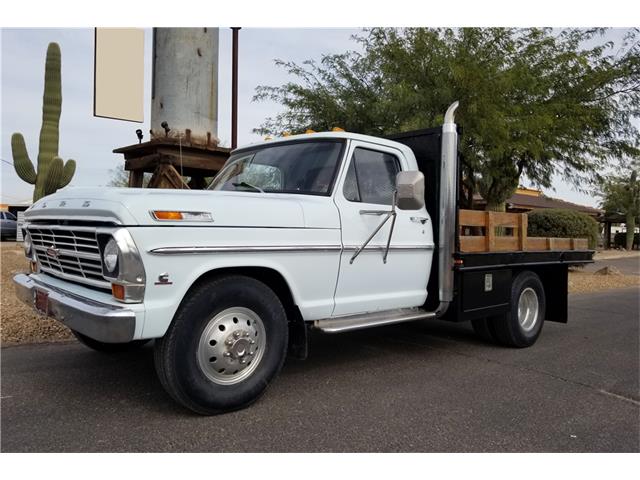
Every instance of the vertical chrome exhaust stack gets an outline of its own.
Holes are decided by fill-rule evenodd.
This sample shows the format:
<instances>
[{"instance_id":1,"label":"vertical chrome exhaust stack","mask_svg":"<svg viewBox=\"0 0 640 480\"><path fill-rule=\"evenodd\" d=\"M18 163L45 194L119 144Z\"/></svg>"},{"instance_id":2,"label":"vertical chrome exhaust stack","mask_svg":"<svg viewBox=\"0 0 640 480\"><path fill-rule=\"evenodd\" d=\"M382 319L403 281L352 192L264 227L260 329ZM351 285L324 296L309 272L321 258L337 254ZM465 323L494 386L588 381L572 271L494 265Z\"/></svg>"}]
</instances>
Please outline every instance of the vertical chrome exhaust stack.
<instances>
[{"instance_id":1,"label":"vertical chrome exhaust stack","mask_svg":"<svg viewBox=\"0 0 640 480\"><path fill-rule=\"evenodd\" d=\"M450 105L445 114L442 130L441 159L440 186L440 208L438 260L439 264L439 296L440 304L436 312L439 317L444 314L453 298L453 255L455 246L456 204L457 162L457 153L458 143L457 126L455 122L455 112L459 105L457 101Z\"/></svg>"}]
</instances>

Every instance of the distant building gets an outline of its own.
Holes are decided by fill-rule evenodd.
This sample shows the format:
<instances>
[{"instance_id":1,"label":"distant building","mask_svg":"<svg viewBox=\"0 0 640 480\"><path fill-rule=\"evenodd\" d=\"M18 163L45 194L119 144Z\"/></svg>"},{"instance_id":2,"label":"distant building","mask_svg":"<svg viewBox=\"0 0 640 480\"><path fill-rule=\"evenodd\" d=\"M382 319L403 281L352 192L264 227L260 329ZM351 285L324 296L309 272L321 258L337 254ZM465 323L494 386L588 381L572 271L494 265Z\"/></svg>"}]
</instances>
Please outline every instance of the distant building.
<instances>
[{"instance_id":1,"label":"distant building","mask_svg":"<svg viewBox=\"0 0 640 480\"><path fill-rule=\"evenodd\" d=\"M604 210L588 206L573 203L560 199L550 197L545 195L542 191L523 187L519 187L516 191L506 202L506 212L523 213L538 209L567 209L577 211L588 214L600 222L604 215ZM486 201L477 193L474 197L474 208L479 209L484 209L486 205Z\"/></svg>"}]
</instances>

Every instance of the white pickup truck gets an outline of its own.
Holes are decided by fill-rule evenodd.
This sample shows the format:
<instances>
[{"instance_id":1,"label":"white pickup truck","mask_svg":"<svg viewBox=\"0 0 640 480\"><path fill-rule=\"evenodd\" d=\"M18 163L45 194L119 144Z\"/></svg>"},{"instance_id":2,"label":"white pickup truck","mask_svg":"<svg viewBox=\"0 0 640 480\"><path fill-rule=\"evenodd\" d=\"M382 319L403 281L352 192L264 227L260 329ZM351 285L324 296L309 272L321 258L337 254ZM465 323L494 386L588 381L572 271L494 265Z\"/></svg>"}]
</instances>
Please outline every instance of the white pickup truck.
<instances>
[{"instance_id":1,"label":"white pickup truck","mask_svg":"<svg viewBox=\"0 0 640 480\"><path fill-rule=\"evenodd\" d=\"M457 199L457 128L453 120L456 103L448 109L443 127L399 135L393 140L342 132L317 133L293 136L236 149L206 191L103 188L66 189L36 202L25 214L24 247L32 272L14 276L17 295L36 309L68 326L82 343L97 350L110 351L139 346L154 338L155 364L161 384L176 401L199 414L212 414L245 407L258 398L278 373L287 354L306 357L308 328L337 332L407 321L440 317L454 321L472 320L477 333L507 345L522 347L534 344L545 320L567 321L567 265L591 262L592 252L572 241L570 249L495 248L475 253L460 248Z\"/></svg>"}]
</instances>

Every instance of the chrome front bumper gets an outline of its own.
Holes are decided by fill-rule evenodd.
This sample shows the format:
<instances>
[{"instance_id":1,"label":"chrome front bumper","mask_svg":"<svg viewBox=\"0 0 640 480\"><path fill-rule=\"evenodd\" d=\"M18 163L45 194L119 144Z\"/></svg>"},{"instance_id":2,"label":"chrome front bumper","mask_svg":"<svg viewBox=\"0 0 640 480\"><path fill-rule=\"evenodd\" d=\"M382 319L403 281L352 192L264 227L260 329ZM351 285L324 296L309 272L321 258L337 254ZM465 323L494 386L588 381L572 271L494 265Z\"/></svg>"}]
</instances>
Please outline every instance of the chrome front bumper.
<instances>
[{"instance_id":1,"label":"chrome front bumper","mask_svg":"<svg viewBox=\"0 0 640 480\"><path fill-rule=\"evenodd\" d=\"M39 312L57 320L70 328L91 338L106 343L125 343L132 340L135 332L136 316L132 310L99 302L73 294L44 283L25 274L18 274L13 278L18 298ZM36 295L39 291L40 304L36 305Z\"/></svg>"}]
</instances>

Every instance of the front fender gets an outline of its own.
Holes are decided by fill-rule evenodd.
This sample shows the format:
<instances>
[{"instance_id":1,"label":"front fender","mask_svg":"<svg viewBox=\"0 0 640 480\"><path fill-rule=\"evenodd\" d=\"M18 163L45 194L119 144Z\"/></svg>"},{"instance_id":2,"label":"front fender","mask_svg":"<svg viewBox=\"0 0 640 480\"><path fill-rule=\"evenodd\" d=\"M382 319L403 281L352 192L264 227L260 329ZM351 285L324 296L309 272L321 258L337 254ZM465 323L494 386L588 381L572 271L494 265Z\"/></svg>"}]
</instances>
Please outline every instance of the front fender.
<instances>
[{"instance_id":1,"label":"front fender","mask_svg":"<svg viewBox=\"0 0 640 480\"><path fill-rule=\"evenodd\" d=\"M298 307L304 320L313 320L330 316L334 306L334 293L339 269L341 246L339 229L309 229L194 227L132 227L130 231L141 253L147 275L147 282L144 299L146 318L142 338L157 338L163 336L170 324L182 300L194 283L205 274L217 270L231 268L256 267L274 270L282 276L289 287L294 302Z\"/></svg>"}]
</instances>

